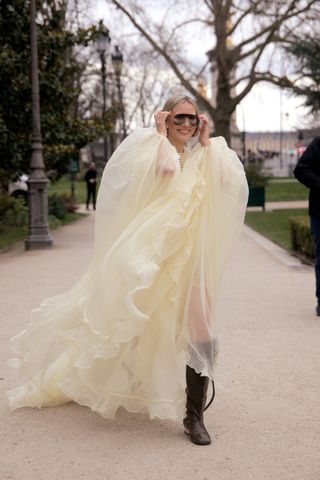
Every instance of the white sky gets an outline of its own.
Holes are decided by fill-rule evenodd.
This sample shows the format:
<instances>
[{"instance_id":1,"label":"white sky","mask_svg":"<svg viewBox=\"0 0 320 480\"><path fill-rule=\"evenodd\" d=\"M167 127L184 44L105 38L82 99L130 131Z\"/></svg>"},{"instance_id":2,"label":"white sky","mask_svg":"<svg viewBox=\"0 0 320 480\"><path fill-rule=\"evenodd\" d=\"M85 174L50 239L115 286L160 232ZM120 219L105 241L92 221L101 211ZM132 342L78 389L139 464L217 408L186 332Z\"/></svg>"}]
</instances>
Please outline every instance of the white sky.
<instances>
[{"instance_id":1,"label":"white sky","mask_svg":"<svg viewBox=\"0 0 320 480\"><path fill-rule=\"evenodd\" d=\"M243 128L243 113L245 122L245 129L249 131L274 131L280 129L280 112L282 111L282 129L287 130L294 131L306 125L306 110L302 105L302 99L292 96L285 92L282 93L282 110L281 108L281 96L280 89L274 86L265 85L256 85L250 93L245 98L237 109L237 124L241 131Z\"/></svg>"},{"instance_id":2,"label":"white sky","mask_svg":"<svg viewBox=\"0 0 320 480\"><path fill-rule=\"evenodd\" d=\"M245 122L245 129L248 131L276 131L280 129L281 94L280 89L275 86L267 84L257 84L237 108L237 123L240 130L243 130L243 117ZM303 100L283 92L282 97L282 126L283 130L296 130L306 123L306 110L301 105ZM94 8L91 14L93 22L103 18L105 24L110 30L111 39L119 38L119 31L114 25L119 25L119 23L113 21L112 11L105 0L93 0ZM204 64L207 58L206 52L212 48L212 38L208 33L202 32L200 41L196 39L188 46L187 57L193 60L200 65ZM120 36L124 28L125 20L121 27Z\"/></svg>"}]
</instances>

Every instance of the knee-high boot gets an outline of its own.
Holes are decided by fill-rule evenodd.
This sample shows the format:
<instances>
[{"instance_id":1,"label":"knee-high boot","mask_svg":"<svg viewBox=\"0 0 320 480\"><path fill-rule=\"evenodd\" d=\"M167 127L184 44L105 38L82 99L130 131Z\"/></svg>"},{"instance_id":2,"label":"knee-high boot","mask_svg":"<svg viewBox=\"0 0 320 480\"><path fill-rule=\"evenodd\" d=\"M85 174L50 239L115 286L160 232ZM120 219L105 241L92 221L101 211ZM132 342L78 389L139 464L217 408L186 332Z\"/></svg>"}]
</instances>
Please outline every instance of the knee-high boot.
<instances>
[{"instance_id":1,"label":"knee-high boot","mask_svg":"<svg viewBox=\"0 0 320 480\"><path fill-rule=\"evenodd\" d=\"M186 409L186 416L183 421L186 435L190 435L190 440L194 443L200 445L207 445L211 443L211 438L205 427L203 417L203 413L211 404L214 398L215 394L214 382L212 380L212 397L207 406L205 406L208 386L209 382L209 378L200 375L192 368L187 365L186 370L186 381L187 385L186 392L187 396Z\"/></svg>"}]
</instances>

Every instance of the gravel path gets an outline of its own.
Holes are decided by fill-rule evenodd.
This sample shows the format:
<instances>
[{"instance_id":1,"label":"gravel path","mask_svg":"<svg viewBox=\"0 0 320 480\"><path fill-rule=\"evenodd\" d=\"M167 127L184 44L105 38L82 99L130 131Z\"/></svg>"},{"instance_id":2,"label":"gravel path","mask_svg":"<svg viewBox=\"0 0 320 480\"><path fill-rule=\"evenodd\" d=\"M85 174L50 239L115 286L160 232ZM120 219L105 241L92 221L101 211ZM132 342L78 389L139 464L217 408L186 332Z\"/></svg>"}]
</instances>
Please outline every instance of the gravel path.
<instances>
[{"instance_id":1,"label":"gravel path","mask_svg":"<svg viewBox=\"0 0 320 480\"><path fill-rule=\"evenodd\" d=\"M0 282L1 358L2 362L0 415L2 431L0 469L0 480L81 480L172 480L320 480L320 319L314 315L314 278L312 267L295 268L256 242L254 237L244 233L225 275L219 310L220 354L217 367L217 395L214 404L206 414L206 422L213 439L212 446L198 447L188 442L180 424L171 421L149 420L144 416L120 411L116 422L108 421L86 408L74 404L37 411L24 409L10 415L3 392L17 384L15 372L4 363L10 356L8 339L23 328L29 317L29 311L46 298L62 292L73 284L87 265L91 250L93 214L86 218L53 233L54 249L45 251L24 252L22 246L0 256Z\"/></svg>"}]
</instances>

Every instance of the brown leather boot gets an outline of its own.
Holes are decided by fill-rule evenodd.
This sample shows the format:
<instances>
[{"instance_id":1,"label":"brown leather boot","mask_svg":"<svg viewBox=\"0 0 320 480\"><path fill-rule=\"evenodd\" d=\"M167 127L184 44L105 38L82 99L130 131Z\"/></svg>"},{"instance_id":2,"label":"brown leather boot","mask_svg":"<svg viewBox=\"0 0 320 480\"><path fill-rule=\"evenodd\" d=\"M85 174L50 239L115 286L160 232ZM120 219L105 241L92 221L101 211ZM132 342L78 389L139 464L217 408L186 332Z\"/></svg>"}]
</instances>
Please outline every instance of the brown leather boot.
<instances>
[{"instance_id":1,"label":"brown leather boot","mask_svg":"<svg viewBox=\"0 0 320 480\"><path fill-rule=\"evenodd\" d=\"M196 373L195 370L187 365L186 370L186 377L187 387L186 392L187 396L186 411L186 416L183 421L183 424L185 428L185 433L190 436L190 441L198 445L206 445L211 444L211 438L205 427L203 419L203 412L211 405L215 394L214 383L212 380L212 386L213 390L212 397L208 405L205 407L208 386L209 382L209 378Z\"/></svg>"}]
</instances>

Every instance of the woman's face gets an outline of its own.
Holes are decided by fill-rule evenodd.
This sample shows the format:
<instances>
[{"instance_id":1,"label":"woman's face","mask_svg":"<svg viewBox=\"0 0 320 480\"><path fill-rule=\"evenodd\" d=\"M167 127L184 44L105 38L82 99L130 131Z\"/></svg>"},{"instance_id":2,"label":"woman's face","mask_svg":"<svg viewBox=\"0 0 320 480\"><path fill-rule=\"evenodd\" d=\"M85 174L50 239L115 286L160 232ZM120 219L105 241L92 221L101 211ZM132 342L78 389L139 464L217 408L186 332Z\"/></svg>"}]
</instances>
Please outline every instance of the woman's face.
<instances>
[{"instance_id":1,"label":"woman's face","mask_svg":"<svg viewBox=\"0 0 320 480\"><path fill-rule=\"evenodd\" d=\"M185 101L178 104L171 112L171 113L167 119L168 137L173 143L187 143L193 135L197 128L197 124L195 124L195 117L197 117L197 114L193 105ZM192 115L190 118L181 116L181 114Z\"/></svg>"}]
</instances>

